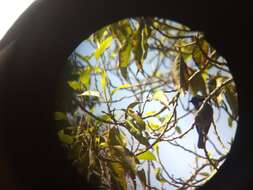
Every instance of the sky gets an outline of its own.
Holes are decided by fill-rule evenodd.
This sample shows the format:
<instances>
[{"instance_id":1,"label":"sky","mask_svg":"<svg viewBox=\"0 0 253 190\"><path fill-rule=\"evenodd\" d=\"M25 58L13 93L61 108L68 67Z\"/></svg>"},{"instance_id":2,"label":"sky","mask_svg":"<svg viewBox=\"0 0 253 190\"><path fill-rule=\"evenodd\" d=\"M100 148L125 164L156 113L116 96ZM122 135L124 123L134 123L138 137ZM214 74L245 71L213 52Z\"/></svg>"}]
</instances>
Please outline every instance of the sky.
<instances>
[{"instance_id":1,"label":"sky","mask_svg":"<svg viewBox=\"0 0 253 190\"><path fill-rule=\"evenodd\" d=\"M28 8L31 3L35 1L36 0L0 0L0 41L6 33L13 24L24 11Z\"/></svg>"},{"instance_id":2,"label":"sky","mask_svg":"<svg viewBox=\"0 0 253 190\"><path fill-rule=\"evenodd\" d=\"M195 156L185 151L166 142L159 143L160 155L161 159L165 167L169 172L173 174L175 178L181 178L188 179L191 175L194 170ZM217 109L213 105L214 113L214 120L217 120L216 124L218 132L221 138L225 144L229 151L230 146L228 143L235 134L236 130L236 125L234 121L232 129L228 127L227 114L223 111L220 112L220 116ZM177 144L178 143L189 149L194 151L196 149L198 154L205 156L204 151L197 148L197 141L198 137L195 127L184 138L177 140ZM89 42L84 41L77 47L75 51L84 56L92 54L95 49L89 45ZM194 118L193 114L189 114L188 116L178 122L178 124L183 132L190 128L191 124L194 122ZM121 101L112 105L111 107L115 107L117 109L126 108L131 102L137 101L133 98L129 98L129 99ZM160 110L163 106L158 102L153 101L147 105L144 111L153 111ZM143 67L146 72L152 72L152 64L148 64L149 60L153 57L152 53L148 53L148 55L144 63ZM107 75L116 87L117 86L122 85L122 81L120 81L118 77L113 74L113 72L108 72ZM113 96L113 100L116 100L131 94L126 90L118 90ZM215 144L220 151L222 148L219 144L215 135L213 127L211 127L208 136ZM207 149L213 158L219 158L219 156L213 148L211 144L207 142ZM102 111L108 112L106 105L104 104L97 106L94 113L100 115ZM99 91L103 95L103 91L99 85L95 85L94 80L91 79L91 84L90 89ZM183 104L186 106L187 104L189 94L184 95L186 96L181 96ZM186 113L179 104L177 111L179 116L180 116ZM99 61L97 61L93 57L90 62L93 66L99 65ZM134 72L136 71L135 64L130 65ZM175 189L175 188L167 184L166 189ZM161 188L159 184L155 183L156 180L153 180L157 187ZM114 63L110 62L112 68L115 67ZM160 68L161 72L167 69L165 68ZM191 104L189 108L194 108ZM204 163L203 160L198 163ZM173 98L168 95L169 99ZM154 175L152 179L156 179ZM168 111L164 113L170 113ZM84 66L86 64L83 62Z\"/></svg>"},{"instance_id":3,"label":"sky","mask_svg":"<svg viewBox=\"0 0 253 190\"><path fill-rule=\"evenodd\" d=\"M164 162L167 169L175 174L175 177L187 176L191 171L191 166L192 168L191 162L194 161L194 157L175 147L168 144L168 143L164 143L160 145L161 158ZM0 41L8 30L18 18L29 6L35 0L0 0ZM224 118L224 113L221 113L220 119L217 124L219 132L223 139L228 139L234 136L236 131L235 125L232 130L227 127L227 122ZM193 148L197 144L192 140L196 138L196 131L192 130L187 137L179 141L180 143L189 148ZM181 121L180 125L183 131L193 120L193 116L189 114L189 117ZM82 54L86 54L90 49L83 43L77 48ZM212 128L209 133L211 139L215 139ZM153 104L149 106L153 109L157 109L157 105ZM208 145L210 149L210 144L208 144ZM217 114L214 116L217 117ZM120 106L119 104L116 106ZM169 188L172 189L172 187Z\"/></svg>"}]
</instances>

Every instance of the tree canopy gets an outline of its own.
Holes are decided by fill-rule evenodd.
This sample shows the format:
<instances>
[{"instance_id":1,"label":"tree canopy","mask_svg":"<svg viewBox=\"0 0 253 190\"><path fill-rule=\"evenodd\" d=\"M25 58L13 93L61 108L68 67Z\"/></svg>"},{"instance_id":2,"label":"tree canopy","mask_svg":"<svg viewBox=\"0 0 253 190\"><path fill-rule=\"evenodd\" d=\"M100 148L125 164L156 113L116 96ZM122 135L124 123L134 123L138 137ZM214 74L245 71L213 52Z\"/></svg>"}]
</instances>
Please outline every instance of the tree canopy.
<instances>
[{"instance_id":1,"label":"tree canopy","mask_svg":"<svg viewBox=\"0 0 253 190\"><path fill-rule=\"evenodd\" d=\"M58 137L68 152L73 164L82 175L90 181L96 181L100 189L163 189L169 186L175 189L193 189L201 185L213 175L224 161L233 141L235 129L238 119L238 108L236 87L228 67L228 63L207 41L203 33L191 30L185 26L165 19L140 17L122 20L107 26L96 32L83 42L70 56L66 63L63 73L63 78L56 104L55 119L59 128ZM199 151L195 146L197 139L195 134L193 117L207 103L211 104L215 112L207 144L203 151ZM164 143L168 144L168 155L175 154L172 148L176 148L194 157L190 175L175 177L174 172L166 167L166 161L162 156L161 146L165 147ZM190 98L198 94L204 97L203 105L197 112L189 103ZM227 135L221 134L227 131L233 131ZM189 149L188 143L192 144Z\"/></svg>"}]
</instances>

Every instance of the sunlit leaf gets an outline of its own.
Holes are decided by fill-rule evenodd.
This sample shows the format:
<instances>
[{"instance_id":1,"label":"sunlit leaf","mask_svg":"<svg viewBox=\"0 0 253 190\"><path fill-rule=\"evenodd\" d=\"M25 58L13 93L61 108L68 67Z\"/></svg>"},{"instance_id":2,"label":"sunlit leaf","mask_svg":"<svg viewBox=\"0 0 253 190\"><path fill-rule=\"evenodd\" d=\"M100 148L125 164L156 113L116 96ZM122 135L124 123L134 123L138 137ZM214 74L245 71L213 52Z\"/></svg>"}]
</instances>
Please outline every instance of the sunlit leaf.
<instances>
[{"instance_id":1,"label":"sunlit leaf","mask_svg":"<svg viewBox=\"0 0 253 190\"><path fill-rule=\"evenodd\" d=\"M165 178L162 176L161 169L160 168L156 168L155 171L155 175L157 180L161 183L162 183L162 184L167 182Z\"/></svg>"},{"instance_id":2,"label":"sunlit leaf","mask_svg":"<svg viewBox=\"0 0 253 190\"><path fill-rule=\"evenodd\" d=\"M103 142L99 144L99 147L102 148L107 148L108 146L109 145L105 142Z\"/></svg>"},{"instance_id":3,"label":"sunlit leaf","mask_svg":"<svg viewBox=\"0 0 253 190\"><path fill-rule=\"evenodd\" d=\"M58 133L58 136L61 142L67 144L72 144L74 140L73 137L64 133L64 130L60 130Z\"/></svg>"},{"instance_id":4,"label":"sunlit leaf","mask_svg":"<svg viewBox=\"0 0 253 190\"><path fill-rule=\"evenodd\" d=\"M127 108L127 110L131 108L133 108L141 102L132 102L134 103L130 103Z\"/></svg>"},{"instance_id":5,"label":"sunlit leaf","mask_svg":"<svg viewBox=\"0 0 253 190\"><path fill-rule=\"evenodd\" d=\"M75 81L69 81L67 82L70 87L75 90L80 90L81 88L81 84L79 82Z\"/></svg>"},{"instance_id":6,"label":"sunlit leaf","mask_svg":"<svg viewBox=\"0 0 253 190\"><path fill-rule=\"evenodd\" d=\"M127 110L127 114L133 118L140 127L141 130L144 130L146 126L146 124L141 117L141 116L138 115L135 111L130 108L128 109Z\"/></svg>"},{"instance_id":7,"label":"sunlit leaf","mask_svg":"<svg viewBox=\"0 0 253 190\"><path fill-rule=\"evenodd\" d=\"M127 190L126 173L124 168L121 163L115 162L110 162L111 168L113 169L111 169L114 175L112 175L112 185L113 189L126 190Z\"/></svg>"},{"instance_id":8,"label":"sunlit leaf","mask_svg":"<svg viewBox=\"0 0 253 190\"><path fill-rule=\"evenodd\" d=\"M131 53L131 49L132 49L131 43L127 43L120 49L119 54L119 67L122 68L127 68L130 62Z\"/></svg>"},{"instance_id":9,"label":"sunlit leaf","mask_svg":"<svg viewBox=\"0 0 253 190\"><path fill-rule=\"evenodd\" d=\"M157 143L153 145L153 147L157 154L159 153L159 144L158 146L159 142L157 142Z\"/></svg>"},{"instance_id":10,"label":"sunlit leaf","mask_svg":"<svg viewBox=\"0 0 253 190\"><path fill-rule=\"evenodd\" d=\"M169 105L169 101L167 96L166 95L163 91L156 91L152 96L153 99L156 100L160 101L163 105L168 106Z\"/></svg>"},{"instance_id":11,"label":"sunlit leaf","mask_svg":"<svg viewBox=\"0 0 253 190\"><path fill-rule=\"evenodd\" d=\"M112 90L111 96L119 90L124 89L131 87L131 85L127 83L125 84L124 84Z\"/></svg>"},{"instance_id":12,"label":"sunlit leaf","mask_svg":"<svg viewBox=\"0 0 253 190\"><path fill-rule=\"evenodd\" d=\"M80 82L86 86L88 89L90 82L90 69L88 66L80 75Z\"/></svg>"},{"instance_id":13,"label":"sunlit leaf","mask_svg":"<svg viewBox=\"0 0 253 190\"><path fill-rule=\"evenodd\" d=\"M203 67L205 65L207 58L209 49L209 45L206 40L202 39L200 41L199 39L199 44L195 46L194 50L193 51L193 59L195 63L201 67Z\"/></svg>"},{"instance_id":14,"label":"sunlit leaf","mask_svg":"<svg viewBox=\"0 0 253 190\"><path fill-rule=\"evenodd\" d=\"M133 154L126 149L125 147L117 145L116 145L112 147L115 151L118 156L120 156L120 158L123 162L124 167L125 165L125 169L130 170L133 175L135 175L137 172L135 159Z\"/></svg>"},{"instance_id":15,"label":"sunlit leaf","mask_svg":"<svg viewBox=\"0 0 253 190\"><path fill-rule=\"evenodd\" d=\"M149 120L148 123L148 127L152 129L153 130L154 130L158 129L161 125L161 124L156 122L153 120Z\"/></svg>"},{"instance_id":16,"label":"sunlit leaf","mask_svg":"<svg viewBox=\"0 0 253 190\"><path fill-rule=\"evenodd\" d=\"M66 120L67 118L66 114L62 112L55 112L54 116L55 120Z\"/></svg>"},{"instance_id":17,"label":"sunlit leaf","mask_svg":"<svg viewBox=\"0 0 253 190\"><path fill-rule=\"evenodd\" d=\"M210 175L208 172L200 172L199 175L207 177Z\"/></svg>"},{"instance_id":18,"label":"sunlit leaf","mask_svg":"<svg viewBox=\"0 0 253 190\"><path fill-rule=\"evenodd\" d=\"M106 83L107 75L105 71L104 70L101 74L101 85L104 92L105 92L106 88Z\"/></svg>"},{"instance_id":19,"label":"sunlit leaf","mask_svg":"<svg viewBox=\"0 0 253 190\"><path fill-rule=\"evenodd\" d=\"M95 51L95 55L96 59L100 59L99 58L110 45L112 43L113 39L113 37L111 36L109 37L103 41L100 45Z\"/></svg>"},{"instance_id":20,"label":"sunlit leaf","mask_svg":"<svg viewBox=\"0 0 253 190\"><path fill-rule=\"evenodd\" d=\"M148 138L147 140L142 134L139 128L137 126L136 127L134 123L127 119L126 121L125 119L125 123L126 127L130 133L137 140L142 144L146 146L149 146Z\"/></svg>"},{"instance_id":21,"label":"sunlit leaf","mask_svg":"<svg viewBox=\"0 0 253 190\"><path fill-rule=\"evenodd\" d=\"M156 111L147 111L149 112L145 112L144 115L146 117L148 117L153 115L157 113Z\"/></svg>"},{"instance_id":22,"label":"sunlit leaf","mask_svg":"<svg viewBox=\"0 0 253 190\"><path fill-rule=\"evenodd\" d=\"M89 90L84 92L83 93L78 95L79 96L91 96L100 97L100 93L97 91L93 91Z\"/></svg>"},{"instance_id":23,"label":"sunlit leaf","mask_svg":"<svg viewBox=\"0 0 253 190\"><path fill-rule=\"evenodd\" d=\"M149 160L156 161L156 157L154 155L151 151L147 151L137 156L138 159L141 160Z\"/></svg>"}]
</instances>

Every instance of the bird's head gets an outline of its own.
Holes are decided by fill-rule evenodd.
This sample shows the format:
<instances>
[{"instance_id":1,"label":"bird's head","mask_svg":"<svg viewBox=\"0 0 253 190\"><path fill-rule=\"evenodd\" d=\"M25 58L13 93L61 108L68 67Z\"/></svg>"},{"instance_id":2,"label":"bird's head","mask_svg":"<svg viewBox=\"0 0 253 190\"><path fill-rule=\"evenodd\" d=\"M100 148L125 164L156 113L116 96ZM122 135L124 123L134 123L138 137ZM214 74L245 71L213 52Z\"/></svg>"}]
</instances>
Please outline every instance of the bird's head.
<instances>
[{"instance_id":1,"label":"bird's head","mask_svg":"<svg viewBox=\"0 0 253 190\"><path fill-rule=\"evenodd\" d=\"M194 95L190 101L194 106L197 110L198 109L203 101L204 101L205 98L203 96L197 95L195 97Z\"/></svg>"}]
</instances>

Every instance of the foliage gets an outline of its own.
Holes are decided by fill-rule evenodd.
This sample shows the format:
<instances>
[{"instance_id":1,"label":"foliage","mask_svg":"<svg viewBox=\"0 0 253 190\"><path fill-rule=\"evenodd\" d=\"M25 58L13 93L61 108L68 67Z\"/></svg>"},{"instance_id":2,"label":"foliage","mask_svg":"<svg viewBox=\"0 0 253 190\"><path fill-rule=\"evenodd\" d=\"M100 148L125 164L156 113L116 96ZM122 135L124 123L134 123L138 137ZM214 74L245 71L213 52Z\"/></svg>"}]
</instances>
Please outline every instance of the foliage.
<instances>
[{"instance_id":1,"label":"foliage","mask_svg":"<svg viewBox=\"0 0 253 190\"><path fill-rule=\"evenodd\" d=\"M122 20L103 28L89 37L84 43L89 45L91 52L85 55L76 50L69 58L66 73L66 83L64 89L68 89L71 108L63 103L66 97L60 94L55 115L57 122L63 120L58 135L60 140L68 151L70 158L83 176L89 180L99 180L98 186L102 189L134 189L141 185L144 189L152 187L150 179L150 171L153 171L157 181L162 185L167 184L179 189L186 189L192 187L196 187L205 181L215 169L220 166L227 153L224 149L218 158L212 158L209 154L199 155L196 150L190 150L177 143L178 139L186 138L192 127L191 123L188 128L177 125L192 112L187 101L185 106L180 99L201 93L218 111L225 111L229 128L233 126L233 122L237 122L238 118L237 92L226 62L205 39L202 33L190 31L187 27L167 20L155 18L136 18ZM202 166L196 166L195 172L187 179L176 179L166 171L160 158L159 144L163 142L167 142L188 152L205 161ZM223 143L216 129L215 131L219 143ZM181 115L178 110L180 105L185 114ZM149 165L148 169L142 169L145 164Z\"/></svg>"}]
</instances>

